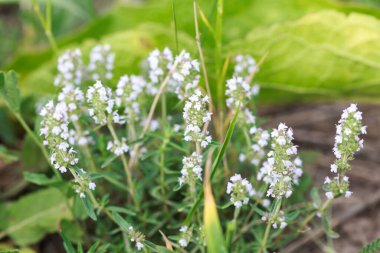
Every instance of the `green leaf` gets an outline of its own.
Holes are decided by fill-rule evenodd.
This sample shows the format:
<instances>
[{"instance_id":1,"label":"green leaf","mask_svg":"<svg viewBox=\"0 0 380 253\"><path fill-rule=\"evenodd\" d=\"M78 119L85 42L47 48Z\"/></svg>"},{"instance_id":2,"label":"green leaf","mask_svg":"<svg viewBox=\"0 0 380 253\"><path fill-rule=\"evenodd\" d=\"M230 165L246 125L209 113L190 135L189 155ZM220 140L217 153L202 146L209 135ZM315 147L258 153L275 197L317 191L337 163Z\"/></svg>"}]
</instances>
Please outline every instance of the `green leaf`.
<instances>
[{"instance_id":1,"label":"green leaf","mask_svg":"<svg viewBox=\"0 0 380 253\"><path fill-rule=\"evenodd\" d=\"M255 30L249 34L244 42L238 43L230 47L234 51L261 55L265 52L270 52L257 76L257 81L265 88L302 94L313 94L325 99L336 95L374 98L380 94L379 82L380 76L380 65L378 61L380 54L376 47L380 40L380 21L367 15L355 14L346 15L335 11L323 11L307 15L296 21L274 26L269 29L263 29ZM275 95L272 100L278 99Z\"/></svg>"},{"instance_id":2,"label":"green leaf","mask_svg":"<svg viewBox=\"0 0 380 253\"><path fill-rule=\"evenodd\" d=\"M363 247L359 253L376 253L380 251L380 238L378 238L375 240Z\"/></svg>"},{"instance_id":3,"label":"green leaf","mask_svg":"<svg viewBox=\"0 0 380 253\"><path fill-rule=\"evenodd\" d=\"M227 253L226 242L222 230L216 206L211 187L210 179L205 185L204 194L204 230L206 239L207 251L211 253Z\"/></svg>"},{"instance_id":4,"label":"green leaf","mask_svg":"<svg viewBox=\"0 0 380 253\"><path fill-rule=\"evenodd\" d=\"M73 246L69 240L63 232L62 231L61 236L63 240L63 244L65 249L67 253L76 253L76 252Z\"/></svg>"},{"instance_id":5,"label":"green leaf","mask_svg":"<svg viewBox=\"0 0 380 253\"><path fill-rule=\"evenodd\" d=\"M98 248L98 247L100 243L100 241L95 242L92 246L91 246L87 252L88 253L95 253L97 248Z\"/></svg>"},{"instance_id":6,"label":"green leaf","mask_svg":"<svg viewBox=\"0 0 380 253\"><path fill-rule=\"evenodd\" d=\"M88 198L90 197L86 197L82 199L81 198L83 206L88 216L95 221L97 220L97 217L95 213L93 205L90 199Z\"/></svg>"},{"instance_id":7,"label":"green leaf","mask_svg":"<svg viewBox=\"0 0 380 253\"><path fill-rule=\"evenodd\" d=\"M42 152L40 148L35 142L31 136L31 135L27 134L24 139L21 152L21 157L20 157L24 165L34 171L41 171L46 170L46 169L48 165L46 160L43 156Z\"/></svg>"},{"instance_id":8,"label":"green leaf","mask_svg":"<svg viewBox=\"0 0 380 253\"><path fill-rule=\"evenodd\" d=\"M122 213L127 214L132 216L136 216L136 213L132 211L122 207L114 206L108 206L107 209L112 212Z\"/></svg>"},{"instance_id":9,"label":"green leaf","mask_svg":"<svg viewBox=\"0 0 380 253\"><path fill-rule=\"evenodd\" d=\"M60 191L54 188L47 188L49 189L40 190L26 195L15 202L10 204L7 208L8 211L7 226L4 232L11 237L16 244L21 245L28 245L37 242L47 234L58 230L59 224L62 219L72 219L72 216L64 196Z\"/></svg>"},{"instance_id":10,"label":"green leaf","mask_svg":"<svg viewBox=\"0 0 380 253\"><path fill-rule=\"evenodd\" d=\"M113 155L111 156L105 160L103 164L101 166L102 169L106 167L112 163L117 157L116 155Z\"/></svg>"},{"instance_id":11,"label":"green leaf","mask_svg":"<svg viewBox=\"0 0 380 253\"><path fill-rule=\"evenodd\" d=\"M116 212L112 212L111 214L115 221L119 226L125 233L129 233L129 227L131 226L127 221L126 222L124 218L117 213Z\"/></svg>"},{"instance_id":12,"label":"green leaf","mask_svg":"<svg viewBox=\"0 0 380 253\"><path fill-rule=\"evenodd\" d=\"M316 208L319 208L321 204L321 199L317 188L315 187L314 186L311 190L310 194L313 202L313 206Z\"/></svg>"},{"instance_id":13,"label":"green leaf","mask_svg":"<svg viewBox=\"0 0 380 253\"><path fill-rule=\"evenodd\" d=\"M15 162L19 160L18 156L13 152L7 149L5 146L1 145L0 146L0 158L3 164L9 164Z\"/></svg>"},{"instance_id":14,"label":"green leaf","mask_svg":"<svg viewBox=\"0 0 380 253\"><path fill-rule=\"evenodd\" d=\"M44 174L39 173L23 172L23 176L26 181L37 185L43 186L50 185L61 182L61 180L60 179L55 177L49 178Z\"/></svg>"},{"instance_id":15,"label":"green leaf","mask_svg":"<svg viewBox=\"0 0 380 253\"><path fill-rule=\"evenodd\" d=\"M145 246L154 252L161 253L170 253L171 251L166 248L162 246L160 246L148 241L145 241L144 244Z\"/></svg>"},{"instance_id":16,"label":"green leaf","mask_svg":"<svg viewBox=\"0 0 380 253\"><path fill-rule=\"evenodd\" d=\"M293 211L292 211L286 214L285 217L287 222L293 221L299 216L300 212L299 210L295 210Z\"/></svg>"},{"instance_id":17,"label":"green leaf","mask_svg":"<svg viewBox=\"0 0 380 253\"><path fill-rule=\"evenodd\" d=\"M11 71L4 73L6 72L0 72L0 95L4 100L9 108L11 110L17 114L20 110L20 102L21 104L20 94L18 86L18 80L16 72L15 73L12 69Z\"/></svg>"},{"instance_id":18,"label":"green leaf","mask_svg":"<svg viewBox=\"0 0 380 253\"><path fill-rule=\"evenodd\" d=\"M64 233L67 238L72 242L80 242L84 234L82 227L77 222L73 221L66 220L62 220L61 224L60 225L62 233Z\"/></svg>"}]
</instances>

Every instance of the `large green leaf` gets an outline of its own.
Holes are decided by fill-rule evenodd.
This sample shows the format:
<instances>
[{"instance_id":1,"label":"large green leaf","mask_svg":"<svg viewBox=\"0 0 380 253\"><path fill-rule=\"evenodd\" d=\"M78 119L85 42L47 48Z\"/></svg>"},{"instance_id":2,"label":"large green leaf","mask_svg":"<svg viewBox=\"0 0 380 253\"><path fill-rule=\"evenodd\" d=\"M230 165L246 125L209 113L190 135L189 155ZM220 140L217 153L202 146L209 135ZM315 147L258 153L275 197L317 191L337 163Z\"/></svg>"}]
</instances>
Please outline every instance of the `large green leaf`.
<instances>
[{"instance_id":1,"label":"large green leaf","mask_svg":"<svg viewBox=\"0 0 380 253\"><path fill-rule=\"evenodd\" d=\"M0 232L0 235L4 233L8 235L19 245L27 245L38 241L48 233L54 232L58 230L60 221L64 219L72 220L72 216L64 196L60 191L54 188L50 188L38 191L27 195L21 198L17 201L8 205L6 208L8 217L6 218L7 222L5 230Z\"/></svg>"},{"instance_id":2,"label":"large green leaf","mask_svg":"<svg viewBox=\"0 0 380 253\"><path fill-rule=\"evenodd\" d=\"M380 10L355 4L340 3L334 0L268 0L264 1L260 0L224 0L224 31L223 35L226 42L241 38L249 31L253 29L299 18L305 14L327 8L341 11L346 13L357 12L369 14L380 18ZM134 28L144 22L152 22L164 25L174 38L171 0L157 1L146 1L146 4L135 4L117 5L108 12L81 29L67 36L58 42L59 48L64 48L74 44L81 43L90 38L96 39L100 39L107 35L118 32ZM8 65L7 69L14 69L22 75L39 66L48 60L53 55L47 50L34 50L32 51L20 51L12 63ZM193 0L174 0L176 11L176 24L179 31L185 32L194 37L194 27L192 11L193 5ZM211 1L198 1L198 3L209 18L213 22L214 4L215 0ZM209 39L211 38L205 29L201 29L203 42L205 36Z\"/></svg>"},{"instance_id":3,"label":"large green leaf","mask_svg":"<svg viewBox=\"0 0 380 253\"><path fill-rule=\"evenodd\" d=\"M115 61L114 78L108 85L116 85L118 79L121 75L134 73L137 74L140 72L140 61L148 55L150 51L156 48L170 47L174 49L174 38L170 32L165 27L153 24L145 24L135 29L112 34L103 38L99 41L89 39L78 45L73 45L72 48L79 48L83 51L84 59L87 59L91 49L95 44L100 43L109 44L116 55ZM56 73L56 59L52 59L44 64L39 68L28 75L25 75L21 85L22 95L37 94L46 94L53 93L56 89L53 85L54 76ZM192 39L180 32L180 48L186 48L191 52L195 49Z\"/></svg>"},{"instance_id":4,"label":"large green leaf","mask_svg":"<svg viewBox=\"0 0 380 253\"><path fill-rule=\"evenodd\" d=\"M232 45L231 50L237 52L241 51L258 55L268 52L268 56L257 76L259 82L264 87L279 90L307 94L317 94L321 96L329 96L342 94L348 96L354 95L363 97L378 96L380 92L380 53L378 49L380 45L380 21L370 16L359 14L353 14L347 15L333 11L323 11L307 15L297 21L275 26L265 30L255 30L248 35L245 41Z\"/></svg>"}]
</instances>

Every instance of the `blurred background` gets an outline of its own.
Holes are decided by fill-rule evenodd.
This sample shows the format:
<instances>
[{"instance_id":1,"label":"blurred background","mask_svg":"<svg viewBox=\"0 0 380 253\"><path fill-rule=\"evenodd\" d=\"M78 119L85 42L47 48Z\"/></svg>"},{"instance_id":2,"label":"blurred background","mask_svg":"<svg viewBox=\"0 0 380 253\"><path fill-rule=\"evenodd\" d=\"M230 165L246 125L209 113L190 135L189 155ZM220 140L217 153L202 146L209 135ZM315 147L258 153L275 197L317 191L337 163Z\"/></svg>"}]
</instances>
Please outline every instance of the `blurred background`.
<instances>
[{"instance_id":1,"label":"blurred background","mask_svg":"<svg viewBox=\"0 0 380 253\"><path fill-rule=\"evenodd\" d=\"M380 0L225 0L222 36L220 40L223 58L239 53L249 53L258 59L266 54L266 59L256 79L262 88L259 104L259 114L268 119L266 126L272 127L283 121L294 128L296 143L311 154L306 169L310 177L310 185L320 185L333 159L331 151L334 139L335 127L341 112L350 103L358 103L368 127L368 135L365 139L365 148L354 163L351 178L354 194L352 199L339 201L334 209L334 225L341 237L336 240L337 252L356 252L366 243L380 236L380 155L380 20ZM57 42L59 54L70 48L80 48L87 56L91 47L97 43L108 43L116 53L114 84L121 74L138 72L139 63L151 50L167 46L176 51L185 49L196 55L193 9L193 2L189 0L153 0L149 1L105 0L52 0L52 32ZM22 98L22 112L30 126L36 121L35 111L37 98L54 94L56 90L52 84L56 70L57 56L50 47L44 31L33 8L32 0L0 0L0 70L14 69L19 75ZM2 230L1 206L8 204L34 189L22 177L22 171L44 171L47 164L42 160L38 150L3 104L0 103L0 231ZM216 101L223 101L224 90L213 82L215 66L214 56L217 43L204 23L200 21L201 40L210 74L212 93ZM60 243L59 235L53 234L38 236L18 245L25 246L25 252L64 252L55 246ZM320 252L320 235L317 230L292 243L283 252ZM216 0L198 1L205 16L214 25ZM15 245L15 238L0 238L0 249ZM45 0L37 0L42 11L45 6Z\"/></svg>"}]
</instances>

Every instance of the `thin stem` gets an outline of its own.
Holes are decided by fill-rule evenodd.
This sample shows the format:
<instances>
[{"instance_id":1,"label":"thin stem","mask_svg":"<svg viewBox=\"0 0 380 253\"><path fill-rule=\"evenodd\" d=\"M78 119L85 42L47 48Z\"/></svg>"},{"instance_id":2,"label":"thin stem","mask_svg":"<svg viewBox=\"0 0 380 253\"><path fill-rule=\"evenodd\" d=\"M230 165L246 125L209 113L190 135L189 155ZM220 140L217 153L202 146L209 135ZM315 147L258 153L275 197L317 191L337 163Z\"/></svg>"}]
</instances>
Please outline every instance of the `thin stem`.
<instances>
[{"instance_id":1,"label":"thin stem","mask_svg":"<svg viewBox=\"0 0 380 253\"><path fill-rule=\"evenodd\" d=\"M179 62L175 61L172 67L161 84L157 93L150 108L149 112L142 131L140 135L140 138L142 138L148 130L150 125L156 108L159 100L163 92L166 87L169 80L169 79L176 68ZM136 162L137 162L138 152L142 144L141 143L137 143L134 147L132 154L133 154L129 162L129 167L132 169ZM182 55L184 51L180 52L180 56ZM177 57L180 58L182 57Z\"/></svg>"},{"instance_id":2,"label":"thin stem","mask_svg":"<svg viewBox=\"0 0 380 253\"><path fill-rule=\"evenodd\" d=\"M237 219L238 217L240 212L240 208L235 208L234 212L234 216L232 221L231 222L231 230L229 229L228 228L227 235L226 239L228 248L230 248L232 243L232 238L233 240L236 230ZM231 249L230 250L231 252Z\"/></svg>"},{"instance_id":3,"label":"thin stem","mask_svg":"<svg viewBox=\"0 0 380 253\"><path fill-rule=\"evenodd\" d=\"M313 212L307 216L303 222L302 222L301 226L302 228L306 226L315 216L318 212L323 212L329 207L332 202L332 199L327 199L321 207L321 208L314 212Z\"/></svg>"},{"instance_id":4,"label":"thin stem","mask_svg":"<svg viewBox=\"0 0 380 253\"><path fill-rule=\"evenodd\" d=\"M259 250L259 253L265 252L267 248L267 242L269 235L271 227L271 217L275 217L278 213L280 211L281 205L281 199L276 199L276 201L274 203L274 209L272 213L271 212L269 219L268 217L268 222L266 227L263 240L261 246Z\"/></svg>"},{"instance_id":5,"label":"thin stem","mask_svg":"<svg viewBox=\"0 0 380 253\"><path fill-rule=\"evenodd\" d=\"M208 76L204 58L204 56L201 44L199 28L198 23L197 8L197 4L195 0L194 1L194 18L196 37L196 42L199 53L199 54L201 65L202 70L205 82L206 90L210 100L210 112L214 111L213 110L213 104L210 87L208 79Z\"/></svg>"},{"instance_id":6,"label":"thin stem","mask_svg":"<svg viewBox=\"0 0 380 253\"><path fill-rule=\"evenodd\" d=\"M91 171L94 172L96 172L96 166L95 164L88 145L86 144L82 146L83 148L83 153L89 166ZM84 136L83 133L82 128L79 123L75 121L76 122L73 122L74 127L77 132L78 132L79 136Z\"/></svg>"},{"instance_id":7,"label":"thin stem","mask_svg":"<svg viewBox=\"0 0 380 253\"><path fill-rule=\"evenodd\" d=\"M224 0L218 0L217 4L217 8L215 33L216 40L215 53L216 74L218 78L219 74L221 66L221 56L222 40L222 36L223 16L223 10Z\"/></svg>"},{"instance_id":8,"label":"thin stem","mask_svg":"<svg viewBox=\"0 0 380 253\"><path fill-rule=\"evenodd\" d=\"M127 179L127 180L129 187L129 191L132 198L138 210L139 206L136 199L134 195L135 191L135 188L132 179L131 171L128 165L126 158L124 154L121 154L120 156L123 166ZM113 126L109 121L107 124L107 126L113 138L119 147L121 144L116 134L115 130Z\"/></svg>"},{"instance_id":9,"label":"thin stem","mask_svg":"<svg viewBox=\"0 0 380 253\"><path fill-rule=\"evenodd\" d=\"M175 0L170 1L172 2L172 11L173 15L174 27L175 36L176 50L176 54L178 54L178 38L177 23L176 19L175 4Z\"/></svg>"},{"instance_id":10,"label":"thin stem","mask_svg":"<svg viewBox=\"0 0 380 253\"><path fill-rule=\"evenodd\" d=\"M40 8L38 4L37 0L33 0L33 7L36 14L39 19L42 26L44 30L50 44L53 50L54 54L58 55L58 49L57 44L53 35L51 27L51 0L47 0L46 5L45 13L45 17L44 17Z\"/></svg>"}]
</instances>

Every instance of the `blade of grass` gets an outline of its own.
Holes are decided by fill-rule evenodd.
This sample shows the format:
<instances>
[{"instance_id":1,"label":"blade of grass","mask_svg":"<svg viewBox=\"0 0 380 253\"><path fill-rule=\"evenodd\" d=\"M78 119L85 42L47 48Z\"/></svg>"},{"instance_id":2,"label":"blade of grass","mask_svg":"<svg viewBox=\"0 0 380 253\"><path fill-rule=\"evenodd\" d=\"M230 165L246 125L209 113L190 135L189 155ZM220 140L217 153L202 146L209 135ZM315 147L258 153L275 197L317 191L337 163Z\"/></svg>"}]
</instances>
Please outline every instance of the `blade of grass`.
<instances>
[{"instance_id":1,"label":"blade of grass","mask_svg":"<svg viewBox=\"0 0 380 253\"><path fill-rule=\"evenodd\" d=\"M170 1L172 2L172 9L173 17L174 27L175 37L176 49L175 53L178 54L178 37L177 24L176 19L175 4L175 0Z\"/></svg>"},{"instance_id":2,"label":"blade of grass","mask_svg":"<svg viewBox=\"0 0 380 253\"><path fill-rule=\"evenodd\" d=\"M206 179L204 185L204 230L206 239L206 243L208 252L213 253L222 253L227 252L226 244L225 241L216 206L215 200L213 196L210 179L210 173L209 167L205 174Z\"/></svg>"}]
</instances>

